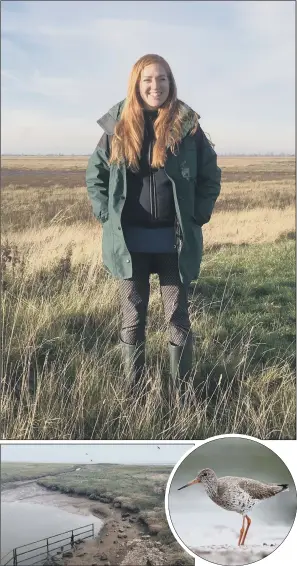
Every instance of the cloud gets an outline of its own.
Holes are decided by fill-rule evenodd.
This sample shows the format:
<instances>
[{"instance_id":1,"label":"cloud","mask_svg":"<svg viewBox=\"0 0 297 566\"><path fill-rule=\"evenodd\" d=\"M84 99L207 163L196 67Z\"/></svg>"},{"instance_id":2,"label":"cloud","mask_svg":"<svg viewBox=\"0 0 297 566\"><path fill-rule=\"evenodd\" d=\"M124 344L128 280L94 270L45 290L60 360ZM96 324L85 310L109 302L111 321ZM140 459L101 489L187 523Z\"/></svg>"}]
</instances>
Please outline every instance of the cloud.
<instances>
[{"instance_id":1,"label":"cloud","mask_svg":"<svg viewBox=\"0 0 297 566\"><path fill-rule=\"evenodd\" d=\"M205 2L183 3L183 11L194 13L191 22L176 19L176 23L163 21L149 21L144 17L129 19L111 17L108 2L75 2L71 11L69 2L23 2L26 8L19 17L12 13L4 13L2 24L3 45L2 74L2 87L5 93L1 116L13 118L15 110L23 116L31 116L31 134L22 142L40 148L40 137L44 147L55 142L51 134L43 141L44 131L51 132L51 123L63 124L63 129L59 131L59 145L64 144L64 151L74 147L80 148L84 139L84 152L90 151L98 131L97 118L115 103L125 97L129 73L134 62L145 53L153 52L162 54L171 64L178 85L178 95L198 111L205 126L219 142L220 152L231 145L249 147L254 134L262 151L273 151L281 142L284 146L294 148L294 8L290 2L224 2L213 2L217 11L215 19L205 14ZM7 119L3 129L3 147L20 147L20 125L15 124L11 133ZM218 10L222 10L222 25L218 25ZM75 127L82 127L82 137ZM273 135L270 123L275 123ZM100 5L104 16L100 18ZM175 10L173 3L171 13Z\"/></svg>"},{"instance_id":2,"label":"cloud","mask_svg":"<svg viewBox=\"0 0 297 566\"><path fill-rule=\"evenodd\" d=\"M236 24L238 28L245 33L250 33L256 40L260 40L263 44L267 42L275 44L278 38L282 40L293 39L294 31L294 21L295 9L294 2L286 1L274 1L253 0L255 1L234 2L234 14L236 18Z\"/></svg>"},{"instance_id":3,"label":"cloud","mask_svg":"<svg viewBox=\"0 0 297 566\"><path fill-rule=\"evenodd\" d=\"M87 153L89 148L95 146L101 134L99 128L90 133L90 122L84 118L78 117L61 118L52 114L48 114L38 110L26 111L19 109L17 110L8 110L2 118L1 124L1 128L5 135L2 134L2 153L68 153Z\"/></svg>"}]
</instances>

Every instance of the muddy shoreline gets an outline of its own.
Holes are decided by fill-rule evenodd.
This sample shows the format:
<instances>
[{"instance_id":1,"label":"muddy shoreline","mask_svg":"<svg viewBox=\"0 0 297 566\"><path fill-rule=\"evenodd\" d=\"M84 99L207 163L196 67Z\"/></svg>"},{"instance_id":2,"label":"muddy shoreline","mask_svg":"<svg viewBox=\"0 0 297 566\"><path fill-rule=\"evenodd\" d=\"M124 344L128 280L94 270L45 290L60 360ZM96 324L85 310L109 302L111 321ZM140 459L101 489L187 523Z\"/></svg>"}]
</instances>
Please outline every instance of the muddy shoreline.
<instances>
[{"instance_id":1,"label":"muddy shoreline","mask_svg":"<svg viewBox=\"0 0 297 566\"><path fill-rule=\"evenodd\" d=\"M84 515L90 514L101 520L103 524L99 531L95 527L95 539L85 541L75 547L67 557L58 555L57 566L75 566L79 564L83 566L129 566L146 566L148 560L155 565L162 565L167 563L163 546L161 542L155 540L151 535L147 526L139 518L140 511L136 512L128 511L114 503L103 503L99 501L93 501L84 496L66 494L39 486L36 479L30 480L6 483L1 486L2 500L8 502L15 502L25 500L45 505L57 506L69 512Z\"/></svg>"}]
</instances>

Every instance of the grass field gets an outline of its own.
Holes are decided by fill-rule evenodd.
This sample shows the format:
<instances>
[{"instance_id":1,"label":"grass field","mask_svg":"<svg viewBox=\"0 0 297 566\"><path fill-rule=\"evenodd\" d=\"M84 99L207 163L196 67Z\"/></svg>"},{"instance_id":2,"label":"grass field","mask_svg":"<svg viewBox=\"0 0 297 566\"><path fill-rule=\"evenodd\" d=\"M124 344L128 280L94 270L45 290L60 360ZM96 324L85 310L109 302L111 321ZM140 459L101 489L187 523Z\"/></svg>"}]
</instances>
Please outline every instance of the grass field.
<instances>
[{"instance_id":1,"label":"grass field","mask_svg":"<svg viewBox=\"0 0 297 566\"><path fill-rule=\"evenodd\" d=\"M61 476L53 477L46 477L38 480L38 484L64 493L73 494L90 497L94 501L103 499L105 503L118 502L126 510L137 512L147 510L152 510L158 506L163 513L165 488L170 474L172 470L172 466L153 466L131 465L101 464L81 465L80 471L66 473Z\"/></svg>"},{"instance_id":2,"label":"grass field","mask_svg":"<svg viewBox=\"0 0 297 566\"><path fill-rule=\"evenodd\" d=\"M222 171L222 191L210 223L203 228L205 248L200 277L192 285L189 308L192 326L196 339L189 403L181 410L177 396L168 397L169 366L167 355L167 337L156 274L152 276L147 331L147 379L151 387L147 398L131 400L124 377L118 340L121 321L118 297L118 283L105 270L101 261L101 227L93 216L85 186L86 157L60 158L2 158L2 239L1 250L3 277L2 312L2 364L1 427L2 437L14 439L202 439L214 434L241 433L265 439L295 439L295 158L218 158Z\"/></svg>"},{"instance_id":3,"label":"grass field","mask_svg":"<svg viewBox=\"0 0 297 566\"><path fill-rule=\"evenodd\" d=\"M1 462L1 488L7 483L18 481L32 480L43 476L54 475L74 470L76 466L65 464L33 463L29 463ZM28 447L28 452L29 454L30 447Z\"/></svg>"},{"instance_id":4,"label":"grass field","mask_svg":"<svg viewBox=\"0 0 297 566\"><path fill-rule=\"evenodd\" d=\"M50 477L37 480L39 485L68 494L85 496L96 502L110 503L120 506L123 511L138 513L139 519L144 522L148 529L157 534L157 539L165 543L173 543L176 551L178 548L168 526L164 508L164 495L167 482L173 466L141 466L133 465L95 464L93 465L83 466L79 472L72 472L56 478Z\"/></svg>"}]
</instances>

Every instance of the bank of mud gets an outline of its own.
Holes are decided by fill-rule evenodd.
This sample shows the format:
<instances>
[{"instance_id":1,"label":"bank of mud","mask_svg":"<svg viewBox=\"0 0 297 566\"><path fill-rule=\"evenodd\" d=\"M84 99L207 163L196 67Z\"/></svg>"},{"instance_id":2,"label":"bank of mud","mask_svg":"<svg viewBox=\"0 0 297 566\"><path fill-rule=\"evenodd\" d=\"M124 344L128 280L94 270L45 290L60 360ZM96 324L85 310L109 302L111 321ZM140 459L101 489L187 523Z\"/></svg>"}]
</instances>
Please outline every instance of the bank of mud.
<instances>
[{"instance_id":1,"label":"bank of mud","mask_svg":"<svg viewBox=\"0 0 297 566\"><path fill-rule=\"evenodd\" d=\"M66 511L83 515L91 515L103 521L103 526L99 531L95 529L95 539L83 541L75 545L73 549L65 552L61 551L51 560L45 563L60 566L148 566L194 566L194 560L181 549L177 542L172 542L172 536L168 528L169 541L158 540L158 535L164 526L152 523L148 523L144 520L141 509L126 507L117 500L107 502L103 496L101 500L92 501L87 497L74 494L67 494L39 485L38 481L31 481L19 482L17 487L8 486L4 484L2 494L6 502L14 502L28 500L45 505L56 506Z\"/></svg>"}]
</instances>

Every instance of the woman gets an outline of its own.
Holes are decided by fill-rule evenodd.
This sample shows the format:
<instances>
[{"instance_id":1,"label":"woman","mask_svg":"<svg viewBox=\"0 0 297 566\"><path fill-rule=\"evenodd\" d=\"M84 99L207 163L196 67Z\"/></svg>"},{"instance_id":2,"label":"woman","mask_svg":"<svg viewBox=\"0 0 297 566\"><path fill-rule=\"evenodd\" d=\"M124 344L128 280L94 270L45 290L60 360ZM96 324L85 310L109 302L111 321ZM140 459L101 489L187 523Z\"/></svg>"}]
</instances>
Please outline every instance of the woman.
<instances>
[{"instance_id":1,"label":"woman","mask_svg":"<svg viewBox=\"0 0 297 566\"><path fill-rule=\"evenodd\" d=\"M203 243L201 226L210 220L214 205L220 191L221 171L217 164L217 156L198 123L199 115L177 98L176 84L168 63L159 55L145 55L136 62L131 72L126 99L115 105L98 122L104 133L89 160L86 175L87 188L95 216L103 225L102 255L104 264L112 275L119 280L122 314L121 342L126 375L131 375L133 384L138 384L145 362L145 329L150 287L149 278L151 273L158 273L166 321L169 325L169 351L171 375L174 383L178 375L186 391L186 381L192 365L193 341L188 312L188 291L191 281L197 278L199 273Z\"/></svg>"}]
</instances>

